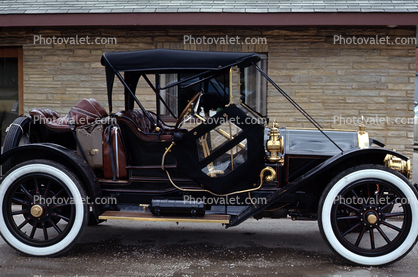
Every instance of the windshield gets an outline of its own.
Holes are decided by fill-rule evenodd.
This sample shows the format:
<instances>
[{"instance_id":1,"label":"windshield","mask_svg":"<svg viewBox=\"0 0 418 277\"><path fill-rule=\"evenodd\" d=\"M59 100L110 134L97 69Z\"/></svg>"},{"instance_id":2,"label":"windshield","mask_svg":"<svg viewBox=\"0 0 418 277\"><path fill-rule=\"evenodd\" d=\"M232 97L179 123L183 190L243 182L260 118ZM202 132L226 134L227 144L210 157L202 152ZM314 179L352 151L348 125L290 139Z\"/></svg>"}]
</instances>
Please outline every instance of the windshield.
<instances>
[{"instance_id":1,"label":"windshield","mask_svg":"<svg viewBox=\"0 0 418 277\"><path fill-rule=\"evenodd\" d=\"M195 77L197 73L181 73L161 74L161 87L168 87L165 89L161 90L161 97L168 105L175 116L178 116L184 109L196 93L202 92L199 109L199 113L204 117L212 116L221 110L230 103L234 103L238 105L242 104L243 108L250 111L258 117L263 117L266 113L266 107L265 98L267 85L266 81L253 66L242 68L234 67L229 71L224 74L211 78ZM171 112L163 105L161 105L161 116L170 116Z\"/></svg>"},{"instance_id":2,"label":"windshield","mask_svg":"<svg viewBox=\"0 0 418 277\"><path fill-rule=\"evenodd\" d=\"M201 99L200 106L206 115L212 115L229 103L229 78L228 74L222 75L202 81L202 77L190 78L197 74L189 73L180 73L176 74L162 74L161 79L162 87L170 87L161 91L161 96L168 104L177 117L183 110L194 95L199 92L203 92ZM170 115L169 109L161 108L161 114L166 116ZM169 86L180 81L180 85L173 86Z\"/></svg>"}]
</instances>

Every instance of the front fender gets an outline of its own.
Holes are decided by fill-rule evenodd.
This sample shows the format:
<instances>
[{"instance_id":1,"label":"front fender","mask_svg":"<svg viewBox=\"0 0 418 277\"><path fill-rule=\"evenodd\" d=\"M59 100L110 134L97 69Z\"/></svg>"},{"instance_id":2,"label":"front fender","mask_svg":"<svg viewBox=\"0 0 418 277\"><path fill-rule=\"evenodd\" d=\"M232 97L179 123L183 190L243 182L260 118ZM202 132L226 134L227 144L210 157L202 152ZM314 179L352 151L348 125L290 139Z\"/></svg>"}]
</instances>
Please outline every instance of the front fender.
<instances>
[{"instance_id":1,"label":"front fender","mask_svg":"<svg viewBox=\"0 0 418 277\"><path fill-rule=\"evenodd\" d=\"M29 144L14 148L0 155L0 165L12 158L13 166L26 161L36 159L44 159L54 161L65 166L75 174L82 181L83 185L87 192L88 196L92 199L100 198L102 195L100 186L95 174L93 171L85 161L73 151L60 145L49 143L35 143L33 144ZM93 214L97 217L100 211L98 206L93 203Z\"/></svg>"},{"instance_id":2,"label":"front fender","mask_svg":"<svg viewBox=\"0 0 418 277\"><path fill-rule=\"evenodd\" d=\"M294 193L299 190L313 189L319 198L328 183L338 174L346 169L363 164L378 164L383 165L385 156L388 154L398 157L403 160L408 161L407 157L399 153L383 148L368 148L366 149L356 149L339 153L328 159L295 180L285 185L268 197L266 204L257 206L253 205L250 205L239 214L232 219L230 224L227 225L227 228L238 225L242 222L267 208L271 205L277 202L281 202L286 203L286 197L290 194Z\"/></svg>"},{"instance_id":3,"label":"front fender","mask_svg":"<svg viewBox=\"0 0 418 277\"><path fill-rule=\"evenodd\" d=\"M324 174L327 175L327 179L331 179L328 177L335 177L329 172L340 172L344 170L353 166L364 164L379 164L384 165L384 159L388 153L389 154L395 156L405 161L409 161L409 158L397 152L388 149L382 148L368 148L366 149L355 149L350 151L346 151L338 154L328 159L323 163L314 168L292 182L294 184L301 184L307 182Z\"/></svg>"}]
</instances>

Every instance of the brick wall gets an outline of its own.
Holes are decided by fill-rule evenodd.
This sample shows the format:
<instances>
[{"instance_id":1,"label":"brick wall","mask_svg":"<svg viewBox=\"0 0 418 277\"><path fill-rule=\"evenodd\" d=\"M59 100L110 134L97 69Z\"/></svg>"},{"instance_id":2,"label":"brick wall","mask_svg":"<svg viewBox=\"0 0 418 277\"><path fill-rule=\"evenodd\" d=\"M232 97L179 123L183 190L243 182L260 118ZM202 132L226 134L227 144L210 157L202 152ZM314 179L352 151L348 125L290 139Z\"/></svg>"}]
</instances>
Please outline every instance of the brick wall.
<instances>
[{"instance_id":1,"label":"brick wall","mask_svg":"<svg viewBox=\"0 0 418 277\"><path fill-rule=\"evenodd\" d=\"M0 37L0 45L22 45L24 56L24 109L26 113L34 107L48 107L64 114L81 99L87 97L94 97L105 106L107 105L104 69L100 63L100 56L107 51L120 51L159 48L228 51L253 51L268 54L268 74L325 128L342 129L357 129L357 119L362 115L369 121L375 118L389 120L379 124L366 124L371 137L375 138L407 155L412 156L413 128L411 122L393 124L396 118L406 120L413 117L415 80L415 45L380 44L342 45L333 43L334 35L364 37L415 37L415 28L327 28L305 27L299 28L232 29L228 28L206 29L155 29L151 28L105 29L15 29L3 28ZM307 120L299 113L270 85L268 91L268 116L272 119L277 119L281 126L311 127ZM192 35L196 37L213 36L267 37L268 45L197 45L183 44L183 35ZM44 45L34 44L33 35L47 37L117 37L117 45L72 45L66 44ZM154 109L155 96L142 79L137 93L147 109ZM122 87L116 79L114 94L114 110L122 109L123 105Z\"/></svg>"}]
</instances>

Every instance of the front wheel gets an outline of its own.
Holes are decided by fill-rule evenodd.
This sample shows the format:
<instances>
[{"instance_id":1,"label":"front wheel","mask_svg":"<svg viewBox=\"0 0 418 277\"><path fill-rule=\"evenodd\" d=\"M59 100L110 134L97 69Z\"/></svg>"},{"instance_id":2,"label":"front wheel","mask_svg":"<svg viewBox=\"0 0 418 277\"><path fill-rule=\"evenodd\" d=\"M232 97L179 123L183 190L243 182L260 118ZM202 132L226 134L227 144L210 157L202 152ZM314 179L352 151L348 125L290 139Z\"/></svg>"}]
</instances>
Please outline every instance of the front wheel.
<instances>
[{"instance_id":1,"label":"front wheel","mask_svg":"<svg viewBox=\"0 0 418 277\"><path fill-rule=\"evenodd\" d=\"M5 241L15 249L26 254L36 256L53 256L61 254L71 248L84 231L88 218L88 210L86 200L86 195L76 176L63 166L55 162L44 160L34 160L19 164L13 168L3 177L0 188L0 232Z\"/></svg>"},{"instance_id":2,"label":"front wheel","mask_svg":"<svg viewBox=\"0 0 418 277\"><path fill-rule=\"evenodd\" d=\"M418 233L418 207L417 194L407 179L398 172L379 165L361 165L344 171L332 180L323 193L320 200L318 215L319 226L321 234L333 251L349 261L357 264L369 266L378 266L392 263L402 258L412 249L416 242Z\"/></svg>"}]
</instances>

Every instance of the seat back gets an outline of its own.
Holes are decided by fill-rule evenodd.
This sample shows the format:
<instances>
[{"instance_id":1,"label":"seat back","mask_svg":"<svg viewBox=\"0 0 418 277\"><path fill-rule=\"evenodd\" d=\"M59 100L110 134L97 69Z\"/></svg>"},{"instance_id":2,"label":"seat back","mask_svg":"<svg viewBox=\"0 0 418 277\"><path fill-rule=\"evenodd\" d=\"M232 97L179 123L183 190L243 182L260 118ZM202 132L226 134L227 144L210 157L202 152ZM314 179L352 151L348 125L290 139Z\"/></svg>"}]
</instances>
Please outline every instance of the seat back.
<instances>
[{"instance_id":1,"label":"seat back","mask_svg":"<svg viewBox=\"0 0 418 277\"><path fill-rule=\"evenodd\" d=\"M108 112L104 109L95 99L92 98L88 99L82 99L71 109L70 114L71 119L74 121L74 125L76 128L82 126L89 124L95 121L96 119L106 117Z\"/></svg>"},{"instance_id":2,"label":"seat back","mask_svg":"<svg viewBox=\"0 0 418 277\"><path fill-rule=\"evenodd\" d=\"M155 127L142 110L138 109L135 110L121 111L116 114L118 122L129 127L133 131L135 135L144 140L151 141L171 141L173 134L178 131L184 133L185 133L189 130L182 128L176 129L163 123L160 119L159 123L160 131L157 132ZM147 111L148 114L154 122L157 122L157 117L155 113Z\"/></svg>"},{"instance_id":3,"label":"seat back","mask_svg":"<svg viewBox=\"0 0 418 277\"><path fill-rule=\"evenodd\" d=\"M173 134L178 131L183 132L187 132L187 129L177 129L166 125L160 120L159 125L161 130L157 132L154 125L150 121L146 115L140 110L130 110L128 111L122 111L115 114L122 133L122 138L126 147L126 152L128 160L128 165L135 166L142 166L160 164L164 153L171 143ZM167 153L166 158L166 164L176 164L176 161L171 153ZM152 119L157 123L157 117L154 113L146 111ZM131 174L136 174L137 170Z\"/></svg>"}]
</instances>

